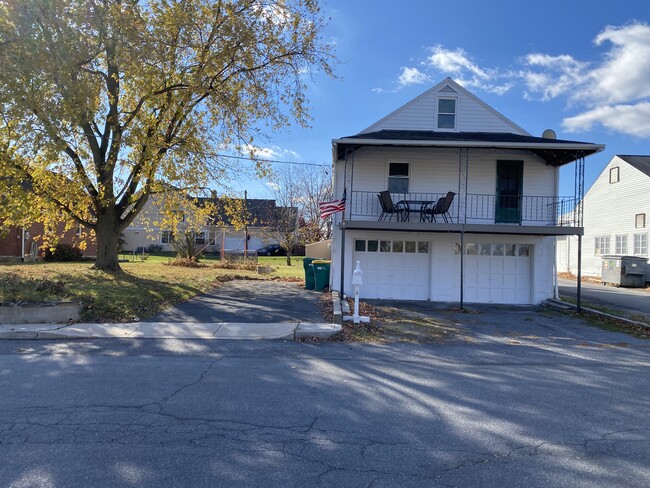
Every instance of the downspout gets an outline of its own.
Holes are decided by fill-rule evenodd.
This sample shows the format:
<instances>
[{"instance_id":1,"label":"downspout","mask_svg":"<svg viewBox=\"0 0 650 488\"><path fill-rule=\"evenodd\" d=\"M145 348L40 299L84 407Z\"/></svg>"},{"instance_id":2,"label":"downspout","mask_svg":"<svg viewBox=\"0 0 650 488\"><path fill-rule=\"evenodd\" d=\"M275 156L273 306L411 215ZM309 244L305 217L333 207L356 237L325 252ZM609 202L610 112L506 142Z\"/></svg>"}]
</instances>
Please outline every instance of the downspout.
<instances>
[{"instance_id":1,"label":"downspout","mask_svg":"<svg viewBox=\"0 0 650 488\"><path fill-rule=\"evenodd\" d=\"M21 227L21 262L24 262L25 250L25 238L26 232L24 227Z\"/></svg>"}]
</instances>

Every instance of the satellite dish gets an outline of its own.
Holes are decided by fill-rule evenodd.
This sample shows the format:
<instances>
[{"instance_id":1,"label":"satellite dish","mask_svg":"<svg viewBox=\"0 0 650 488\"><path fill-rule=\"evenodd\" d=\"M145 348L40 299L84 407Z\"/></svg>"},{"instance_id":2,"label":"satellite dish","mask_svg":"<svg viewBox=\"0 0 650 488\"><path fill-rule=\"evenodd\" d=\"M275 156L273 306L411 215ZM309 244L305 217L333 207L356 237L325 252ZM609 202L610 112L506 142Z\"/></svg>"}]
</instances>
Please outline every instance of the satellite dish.
<instances>
[{"instance_id":1,"label":"satellite dish","mask_svg":"<svg viewBox=\"0 0 650 488\"><path fill-rule=\"evenodd\" d=\"M555 140L556 138L556 132L551 129L545 129L542 134L542 138Z\"/></svg>"}]
</instances>

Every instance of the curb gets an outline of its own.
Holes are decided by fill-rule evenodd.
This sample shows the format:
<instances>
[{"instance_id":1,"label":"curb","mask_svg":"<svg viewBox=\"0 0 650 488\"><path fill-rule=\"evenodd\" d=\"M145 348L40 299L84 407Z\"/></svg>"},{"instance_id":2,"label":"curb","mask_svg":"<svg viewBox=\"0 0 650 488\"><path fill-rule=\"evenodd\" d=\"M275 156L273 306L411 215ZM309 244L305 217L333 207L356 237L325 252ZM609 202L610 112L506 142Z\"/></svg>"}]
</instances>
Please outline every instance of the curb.
<instances>
[{"instance_id":1,"label":"curb","mask_svg":"<svg viewBox=\"0 0 650 488\"><path fill-rule=\"evenodd\" d=\"M148 336L130 336L116 331L113 335L108 334L96 335L90 331L77 330L73 333L64 333L65 327L58 329L46 330L40 329L36 323L33 330L11 330L0 332L0 340L77 340L100 339L160 339L174 337L180 339L194 340L198 339L203 340L293 340L309 338L320 339L327 339L339 333L342 329L341 324L325 323L299 322L287 331L276 335L272 334L264 338L264 334L256 335L245 334L241 336L221 337L204 337L188 336L181 333L176 336L172 334L164 337L156 335ZM20 324L19 327L25 327L25 324ZM141 326L147 323L140 323Z\"/></svg>"},{"instance_id":2,"label":"curb","mask_svg":"<svg viewBox=\"0 0 650 488\"><path fill-rule=\"evenodd\" d=\"M333 311L333 315L332 320L334 324L342 325L343 321L343 316L341 307L341 303L340 296L338 291L332 291Z\"/></svg>"},{"instance_id":3,"label":"curb","mask_svg":"<svg viewBox=\"0 0 650 488\"><path fill-rule=\"evenodd\" d=\"M603 312L597 310L582 306L580 311L590 315L612 319L623 323L627 325L638 326L650 329L650 324L645 323ZM573 304L554 299L548 299L546 302L549 307L563 311L570 310L577 311L577 306Z\"/></svg>"}]
</instances>

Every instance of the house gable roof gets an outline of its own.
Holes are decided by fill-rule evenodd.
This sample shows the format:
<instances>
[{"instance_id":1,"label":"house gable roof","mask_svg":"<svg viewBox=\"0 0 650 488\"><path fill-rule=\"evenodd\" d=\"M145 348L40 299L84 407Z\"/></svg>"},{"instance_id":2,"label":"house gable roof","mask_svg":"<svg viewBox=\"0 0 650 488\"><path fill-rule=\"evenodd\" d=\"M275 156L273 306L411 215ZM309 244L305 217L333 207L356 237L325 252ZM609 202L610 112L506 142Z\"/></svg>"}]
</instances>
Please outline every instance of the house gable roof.
<instances>
[{"instance_id":1,"label":"house gable roof","mask_svg":"<svg viewBox=\"0 0 650 488\"><path fill-rule=\"evenodd\" d=\"M647 176L650 176L650 156L638 155L615 155L620 159L624 161L643 173Z\"/></svg>"},{"instance_id":2,"label":"house gable roof","mask_svg":"<svg viewBox=\"0 0 650 488\"><path fill-rule=\"evenodd\" d=\"M248 222L254 226L262 226L267 225L275 219L277 209L275 200L269 199L246 199L246 205L248 216ZM216 209L215 221L219 222L220 225L231 226L232 224L230 217L226 211L227 203L226 199L217 198L216 200L211 198L198 198L198 204L201 205L204 201L209 201L215 203ZM241 201L241 199L231 199L237 201Z\"/></svg>"},{"instance_id":3,"label":"house gable roof","mask_svg":"<svg viewBox=\"0 0 650 488\"><path fill-rule=\"evenodd\" d=\"M459 128L466 129L478 130L480 125L487 127L496 132L509 132L522 135L530 135L529 133L457 83L449 77L426 91L360 132L360 134L375 132L379 130L394 129L435 130L434 124L435 118L435 102L438 95L458 95L459 99L458 115L459 119ZM477 121L470 124L467 119L473 119L467 115L471 112Z\"/></svg>"}]
</instances>

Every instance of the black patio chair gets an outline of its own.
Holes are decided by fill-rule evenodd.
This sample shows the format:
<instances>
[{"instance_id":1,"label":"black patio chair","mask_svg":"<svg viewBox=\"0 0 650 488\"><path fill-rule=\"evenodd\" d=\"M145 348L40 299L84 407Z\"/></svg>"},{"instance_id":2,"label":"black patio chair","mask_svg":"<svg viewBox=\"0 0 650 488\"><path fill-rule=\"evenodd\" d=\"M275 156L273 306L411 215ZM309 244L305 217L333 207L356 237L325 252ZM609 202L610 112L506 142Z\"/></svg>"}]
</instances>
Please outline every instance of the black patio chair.
<instances>
[{"instance_id":1,"label":"black patio chair","mask_svg":"<svg viewBox=\"0 0 650 488\"><path fill-rule=\"evenodd\" d=\"M453 219L449 213L449 210L453 201L455 194L454 192L448 192L446 196L439 199L434 206L433 202L423 205L421 212L421 220L432 222L437 222L436 215L441 215L446 223L453 223Z\"/></svg>"},{"instance_id":2,"label":"black patio chair","mask_svg":"<svg viewBox=\"0 0 650 488\"><path fill-rule=\"evenodd\" d=\"M407 210L404 203L400 202L393 204L392 198L389 191L382 191L377 194L381 208L382 212L378 220L381 221L385 221L388 217L388 221L392 220L393 215L396 215L398 220L400 221L404 220L404 215Z\"/></svg>"}]
</instances>

